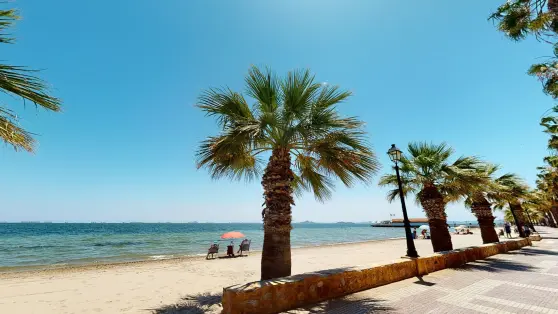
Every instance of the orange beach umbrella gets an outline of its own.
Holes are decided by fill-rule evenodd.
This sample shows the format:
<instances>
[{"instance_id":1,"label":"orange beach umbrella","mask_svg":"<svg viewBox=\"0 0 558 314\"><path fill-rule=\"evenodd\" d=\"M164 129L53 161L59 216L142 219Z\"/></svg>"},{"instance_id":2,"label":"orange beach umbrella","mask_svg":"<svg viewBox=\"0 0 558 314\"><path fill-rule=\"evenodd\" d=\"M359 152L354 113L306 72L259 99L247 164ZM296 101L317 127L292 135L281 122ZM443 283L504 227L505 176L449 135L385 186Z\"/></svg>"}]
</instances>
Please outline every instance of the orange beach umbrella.
<instances>
[{"instance_id":1,"label":"orange beach umbrella","mask_svg":"<svg viewBox=\"0 0 558 314\"><path fill-rule=\"evenodd\" d=\"M246 236L240 232L234 231L230 232L228 232L221 235L221 239L232 239L243 238Z\"/></svg>"}]
</instances>

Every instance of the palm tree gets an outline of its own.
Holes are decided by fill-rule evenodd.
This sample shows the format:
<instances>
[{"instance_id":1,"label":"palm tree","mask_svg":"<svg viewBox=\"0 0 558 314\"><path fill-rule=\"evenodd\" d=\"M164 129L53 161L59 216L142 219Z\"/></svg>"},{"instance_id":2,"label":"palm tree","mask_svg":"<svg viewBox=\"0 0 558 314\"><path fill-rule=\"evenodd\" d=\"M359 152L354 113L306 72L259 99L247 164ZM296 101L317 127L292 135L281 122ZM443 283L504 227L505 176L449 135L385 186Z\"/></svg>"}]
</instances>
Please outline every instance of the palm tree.
<instances>
[{"instance_id":1,"label":"palm tree","mask_svg":"<svg viewBox=\"0 0 558 314\"><path fill-rule=\"evenodd\" d=\"M316 83L309 70L290 72L283 78L278 77L269 70L263 72L256 67L252 67L245 79L247 96L255 101L251 107L243 94L227 89L208 89L199 98L199 106L207 115L216 117L221 131L219 135L211 137L202 142L197 153L199 167L208 169L213 178L229 177L235 179L244 178L253 179L261 176L263 161L260 154L267 152L270 156L262 176L263 194L265 199L263 212L264 238L260 275L262 280L291 275L291 250L290 246L291 216L291 205L294 205L293 194L306 190L313 191L316 200L323 201L331 196L335 178L351 187L357 180L368 182L380 167L366 140L362 122L354 117L341 118L337 111L337 105L346 100L352 94L331 85Z\"/></svg>"},{"instance_id":2,"label":"palm tree","mask_svg":"<svg viewBox=\"0 0 558 314\"><path fill-rule=\"evenodd\" d=\"M451 236L448 229L445 208L446 203L457 200L470 192L473 186L477 186L485 180L479 176L477 169L480 163L479 159L472 157L460 157L451 164L449 160L453 153L453 149L446 144L432 144L421 142L408 144L408 155L402 157L401 164L401 178L404 186L403 193L413 193L424 210L429 221L432 245L435 252L453 250ZM393 174L383 176L380 180L379 185L397 187L397 177ZM397 198L400 191L395 188L388 193L388 200L391 202Z\"/></svg>"},{"instance_id":3,"label":"palm tree","mask_svg":"<svg viewBox=\"0 0 558 314\"><path fill-rule=\"evenodd\" d=\"M492 212L491 204L488 199L492 199L497 197L498 193L496 193L501 187L496 183L498 179L493 178L495 174L499 169L497 165L489 164L485 164L478 168L477 170L481 176L485 176L487 180L486 182L477 186L473 186L470 192L467 196L465 203L471 210L477 219L480 229L483 243L492 243L499 242L499 238L494 226L494 222L495 218Z\"/></svg>"},{"instance_id":4,"label":"palm tree","mask_svg":"<svg viewBox=\"0 0 558 314\"><path fill-rule=\"evenodd\" d=\"M498 23L498 28L510 38L517 41L525 39L529 34L533 34L539 39L547 41L546 37L551 37L558 32L558 0L509 0L499 7L488 19Z\"/></svg>"},{"instance_id":5,"label":"palm tree","mask_svg":"<svg viewBox=\"0 0 558 314\"><path fill-rule=\"evenodd\" d=\"M538 167L539 172L537 182L537 188L543 196L538 199L545 199L549 204L547 212L550 227L556 227L555 219L558 219L558 136L558 116L554 115L547 115L541 119L540 125L544 127L544 132L550 135L548 142L548 148L552 153L551 155L544 158L545 166L541 167ZM552 109L552 113L558 113L558 106L554 106Z\"/></svg>"},{"instance_id":6,"label":"palm tree","mask_svg":"<svg viewBox=\"0 0 558 314\"><path fill-rule=\"evenodd\" d=\"M544 62L532 65L528 71L529 75L536 76L542 83L544 92L554 98L558 98L558 44L555 43L555 39L558 32L558 0L508 0L495 11L488 19L497 22L498 29L513 40L518 41L525 39L531 33L539 40L553 44L554 48L554 56Z\"/></svg>"},{"instance_id":7,"label":"palm tree","mask_svg":"<svg viewBox=\"0 0 558 314\"><path fill-rule=\"evenodd\" d=\"M530 195L529 200L525 203L526 207L526 210L529 210L529 216L532 220L540 222L541 221L546 221L550 227L556 228L556 225L552 216L552 211L555 206L552 199L549 194L540 189L540 182L537 182L537 190L533 191Z\"/></svg>"},{"instance_id":8,"label":"palm tree","mask_svg":"<svg viewBox=\"0 0 558 314\"><path fill-rule=\"evenodd\" d=\"M515 220L513 215L510 209L508 208L507 208L503 210L504 216L504 220L507 222L515 224Z\"/></svg>"},{"instance_id":9,"label":"palm tree","mask_svg":"<svg viewBox=\"0 0 558 314\"><path fill-rule=\"evenodd\" d=\"M525 216L524 218L522 203L524 199L528 197L528 187L519 177L514 174L507 174L497 179L496 183L502 187L494 193L495 208L501 210L507 207L511 210L512 215L521 237L525 237L523 230L523 226L525 222Z\"/></svg>"},{"instance_id":10,"label":"palm tree","mask_svg":"<svg viewBox=\"0 0 558 314\"><path fill-rule=\"evenodd\" d=\"M23 98L24 101L30 101L36 105L52 111L60 111L60 100L48 94L46 84L32 74L38 71L28 69L25 67L0 64L0 89L7 94ZM17 150L22 149L32 152L34 148L35 140L32 134L18 126L18 117L11 109L4 107L0 107L0 138ZM19 18L15 10L0 10L0 43L11 43L15 40L7 36L3 31L10 27Z\"/></svg>"}]
</instances>

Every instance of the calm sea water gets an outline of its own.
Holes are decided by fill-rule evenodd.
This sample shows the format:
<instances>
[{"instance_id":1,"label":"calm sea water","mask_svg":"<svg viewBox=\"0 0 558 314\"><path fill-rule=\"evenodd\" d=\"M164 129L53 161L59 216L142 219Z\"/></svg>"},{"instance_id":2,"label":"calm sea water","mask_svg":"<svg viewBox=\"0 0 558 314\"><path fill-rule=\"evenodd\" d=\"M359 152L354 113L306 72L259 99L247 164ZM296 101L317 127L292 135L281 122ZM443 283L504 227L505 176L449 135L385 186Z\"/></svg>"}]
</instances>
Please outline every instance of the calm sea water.
<instances>
[{"instance_id":1,"label":"calm sea water","mask_svg":"<svg viewBox=\"0 0 558 314\"><path fill-rule=\"evenodd\" d=\"M240 231L252 240L251 250L260 250L263 242L262 224L242 224L188 223L181 224L169 223L37 223L0 223L0 271L39 267L39 268L72 265L170 258L195 255L205 255L210 244L219 239L222 233L230 231ZM293 247L300 247L339 243L364 241L400 237L404 237L404 230L400 228L373 228L366 224L337 223L333 224L302 224L293 224L291 243ZM222 247L230 241L222 241Z\"/></svg>"}]
</instances>

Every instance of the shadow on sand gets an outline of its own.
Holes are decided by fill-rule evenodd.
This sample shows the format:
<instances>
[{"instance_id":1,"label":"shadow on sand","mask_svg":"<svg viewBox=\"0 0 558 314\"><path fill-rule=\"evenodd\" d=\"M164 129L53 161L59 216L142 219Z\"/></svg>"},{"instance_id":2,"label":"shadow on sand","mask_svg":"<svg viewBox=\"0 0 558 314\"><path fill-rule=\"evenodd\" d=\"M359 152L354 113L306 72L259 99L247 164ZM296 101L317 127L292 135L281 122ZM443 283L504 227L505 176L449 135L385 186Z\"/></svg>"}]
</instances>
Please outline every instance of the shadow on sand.
<instances>
[{"instance_id":1,"label":"shadow on sand","mask_svg":"<svg viewBox=\"0 0 558 314\"><path fill-rule=\"evenodd\" d=\"M153 314L197 314L216 313L220 313L222 309L221 304L221 294L201 293L203 294L189 295L183 298L179 303L171 305L167 305L160 308L155 309L151 309Z\"/></svg>"}]
</instances>

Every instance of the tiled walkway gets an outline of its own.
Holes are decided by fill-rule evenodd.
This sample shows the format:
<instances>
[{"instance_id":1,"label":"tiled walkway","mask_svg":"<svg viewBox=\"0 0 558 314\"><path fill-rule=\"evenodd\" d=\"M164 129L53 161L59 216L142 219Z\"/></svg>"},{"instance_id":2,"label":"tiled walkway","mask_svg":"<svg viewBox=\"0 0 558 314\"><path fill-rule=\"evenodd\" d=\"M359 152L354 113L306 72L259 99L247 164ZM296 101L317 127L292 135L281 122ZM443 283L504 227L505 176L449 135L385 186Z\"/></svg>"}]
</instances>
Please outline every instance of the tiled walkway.
<instances>
[{"instance_id":1,"label":"tiled walkway","mask_svg":"<svg viewBox=\"0 0 558 314\"><path fill-rule=\"evenodd\" d=\"M495 256L485 260L477 261L459 269L447 269L419 278L415 278L358 293L341 299L329 301L308 309L293 311L288 313L345 313L358 314L382 312L387 313L471 313L558 313L558 229L539 228L543 240L521 250Z\"/></svg>"}]
</instances>

